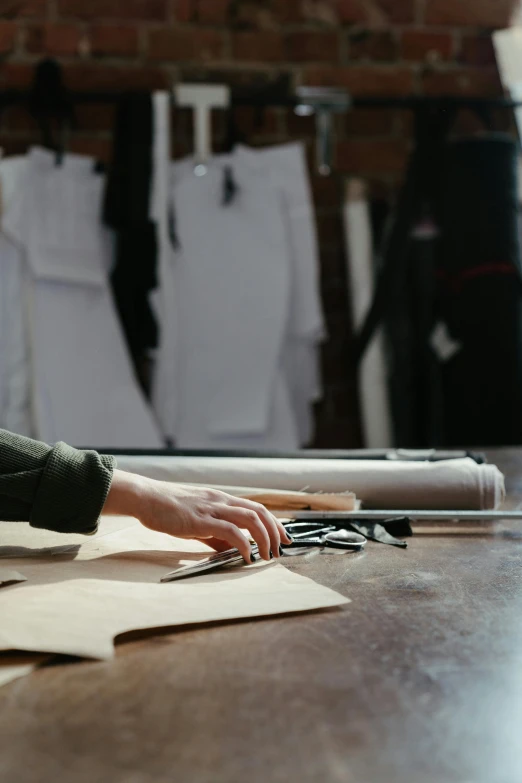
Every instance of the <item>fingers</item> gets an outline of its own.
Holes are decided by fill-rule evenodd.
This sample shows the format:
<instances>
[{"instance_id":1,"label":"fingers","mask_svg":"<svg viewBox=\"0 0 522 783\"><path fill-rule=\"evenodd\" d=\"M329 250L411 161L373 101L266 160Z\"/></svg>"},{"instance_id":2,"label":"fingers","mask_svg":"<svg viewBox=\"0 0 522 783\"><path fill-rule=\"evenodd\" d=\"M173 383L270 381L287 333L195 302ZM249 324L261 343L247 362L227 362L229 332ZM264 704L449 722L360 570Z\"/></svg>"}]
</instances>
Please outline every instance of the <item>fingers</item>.
<instances>
[{"instance_id":1,"label":"fingers","mask_svg":"<svg viewBox=\"0 0 522 783\"><path fill-rule=\"evenodd\" d=\"M245 507L253 510L260 516L268 530L270 529L275 525L279 536L278 545L282 541L287 544L292 543L282 523L261 504L244 498L233 498L231 505Z\"/></svg>"},{"instance_id":2,"label":"fingers","mask_svg":"<svg viewBox=\"0 0 522 783\"><path fill-rule=\"evenodd\" d=\"M210 545L213 546L210 542L218 538L221 542L226 541L230 548L237 548L247 564L254 562L252 558L252 552L250 543L246 537L237 526L228 520L211 518L205 526L205 532L208 532Z\"/></svg>"},{"instance_id":3,"label":"fingers","mask_svg":"<svg viewBox=\"0 0 522 783\"><path fill-rule=\"evenodd\" d=\"M270 553L272 551L277 557L279 554L279 538L275 544L273 538L273 531L269 531L257 513L253 510L224 504L216 507L213 513L221 519L225 519L240 528L246 528L250 533L259 547L259 553L266 561L271 559ZM275 550L271 549L275 545Z\"/></svg>"},{"instance_id":4,"label":"fingers","mask_svg":"<svg viewBox=\"0 0 522 783\"><path fill-rule=\"evenodd\" d=\"M207 538L199 538L195 539L208 546L214 549L215 551L220 552L226 551L231 548L229 542L213 537Z\"/></svg>"}]
</instances>

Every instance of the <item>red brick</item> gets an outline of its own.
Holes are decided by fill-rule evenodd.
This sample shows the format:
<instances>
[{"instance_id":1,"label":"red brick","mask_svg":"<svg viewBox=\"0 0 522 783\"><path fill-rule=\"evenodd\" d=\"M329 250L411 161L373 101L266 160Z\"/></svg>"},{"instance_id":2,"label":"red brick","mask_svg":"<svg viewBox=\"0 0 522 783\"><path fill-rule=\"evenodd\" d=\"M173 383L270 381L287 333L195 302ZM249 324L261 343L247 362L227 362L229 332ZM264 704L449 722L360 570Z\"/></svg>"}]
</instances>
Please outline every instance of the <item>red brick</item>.
<instances>
[{"instance_id":1,"label":"red brick","mask_svg":"<svg viewBox=\"0 0 522 783\"><path fill-rule=\"evenodd\" d=\"M299 62L339 62L339 40L337 34L332 32L308 31L298 31L287 35L285 39L285 46L287 59Z\"/></svg>"},{"instance_id":2,"label":"red brick","mask_svg":"<svg viewBox=\"0 0 522 783\"><path fill-rule=\"evenodd\" d=\"M28 18L29 17L45 17L48 7L48 0L29 0L26 2L22 2L18 8L18 3L13 3L13 5L16 9L16 14L12 15Z\"/></svg>"},{"instance_id":3,"label":"red brick","mask_svg":"<svg viewBox=\"0 0 522 783\"><path fill-rule=\"evenodd\" d=\"M403 33L401 43L401 50L402 58L409 61L420 62L426 61L431 62L443 60L444 61L451 59L453 51L453 37L448 33L438 33L421 30L408 30Z\"/></svg>"},{"instance_id":4,"label":"red brick","mask_svg":"<svg viewBox=\"0 0 522 783\"><path fill-rule=\"evenodd\" d=\"M38 143L39 139L36 135L28 137L13 136L11 135L2 133L0 136L0 147L3 151L5 156L18 155L22 155L26 153L29 146L34 143Z\"/></svg>"},{"instance_id":5,"label":"red brick","mask_svg":"<svg viewBox=\"0 0 522 783\"><path fill-rule=\"evenodd\" d=\"M379 109L365 109L355 108L346 114L345 123L345 129L348 134L354 136L381 136L389 135L394 129L396 114L393 110Z\"/></svg>"},{"instance_id":6,"label":"red brick","mask_svg":"<svg viewBox=\"0 0 522 783\"><path fill-rule=\"evenodd\" d=\"M25 106L18 106L14 105L7 108L2 116L2 127L10 131L36 133L38 130L38 126L34 118Z\"/></svg>"},{"instance_id":7,"label":"red brick","mask_svg":"<svg viewBox=\"0 0 522 783\"><path fill-rule=\"evenodd\" d=\"M340 21L349 24L361 24L373 27L381 27L387 23L409 23L415 20L415 0L337 0Z\"/></svg>"},{"instance_id":8,"label":"red brick","mask_svg":"<svg viewBox=\"0 0 522 783\"><path fill-rule=\"evenodd\" d=\"M28 28L25 43L25 47L28 52L47 55L60 56L72 56L78 54L80 41L82 37L81 31L75 25L69 24L47 24L45 25L32 26Z\"/></svg>"},{"instance_id":9,"label":"red brick","mask_svg":"<svg viewBox=\"0 0 522 783\"><path fill-rule=\"evenodd\" d=\"M34 66L26 63L17 63L5 62L0 64L0 83L4 88L17 89L24 89L31 86L34 78Z\"/></svg>"},{"instance_id":10,"label":"red brick","mask_svg":"<svg viewBox=\"0 0 522 783\"><path fill-rule=\"evenodd\" d=\"M15 47L17 28L14 22L8 21L0 21L0 53L8 53Z\"/></svg>"},{"instance_id":11,"label":"red brick","mask_svg":"<svg viewBox=\"0 0 522 783\"><path fill-rule=\"evenodd\" d=\"M307 0L278 0L278 2L274 3L274 10L277 20L283 24L305 22L305 5L307 4Z\"/></svg>"},{"instance_id":12,"label":"red brick","mask_svg":"<svg viewBox=\"0 0 522 783\"><path fill-rule=\"evenodd\" d=\"M233 55L235 59L249 61L269 62L280 61L284 59L284 53L283 40L281 36L278 32L264 31L242 31L234 33L233 38Z\"/></svg>"},{"instance_id":13,"label":"red brick","mask_svg":"<svg viewBox=\"0 0 522 783\"><path fill-rule=\"evenodd\" d=\"M341 23L354 24L363 24L369 21L368 16L363 3L362 0L337 0L337 9Z\"/></svg>"},{"instance_id":14,"label":"red brick","mask_svg":"<svg viewBox=\"0 0 522 783\"><path fill-rule=\"evenodd\" d=\"M354 95L409 95L414 89L414 75L411 69L403 66L391 67L367 65L369 66L355 66L344 68L306 68L303 78L303 84L314 86L336 86L345 88Z\"/></svg>"},{"instance_id":15,"label":"red brick","mask_svg":"<svg viewBox=\"0 0 522 783\"><path fill-rule=\"evenodd\" d=\"M126 20L130 19L159 20L165 20L167 11L167 0L58 0L58 12L64 16L73 16L85 19L113 19Z\"/></svg>"},{"instance_id":16,"label":"red brick","mask_svg":"<svg viewBox=\"0 0 522 783\"><path fill-rule=\"evenodd\" d=\"M197 13L197 19L200 23L216 25L224 24L228 21L230 8L231 4L231 0L198 0L196 5Z\"/></svg>"},{"instance_id":17,"label":"red brick","mask_svg":"<svg viewBox=\"0 0 522 783\"><path fill-rule=\"evenodd\" d=\"M516 3L512 0L427 0L427 5L425 13L427 23L437 25L460 25L472 27L481 27L490 28L505 27L509 25Z\"/></svg>"},{"instance_id":18,"label":"red brick","mask_svg":"<svg viewBox=\"0 0 522 783\"><path fill-rule=\"evenodd\" d=\"M109 138L89 137L84 137L72 134L69 146L68 151L78 154L91 156L97 160L108 163L111 158L112 146L112 142Z\"/></svg>"},{"instance_id":19,"label":"red brick","mask_svg":"<svg viewBox=\"0 0 522 783\"><path fill-rule=\"evenodd\" d=\"M76 122L78 130L85 132L102 131L110 131L114 128L115 112L115 106L106 104L78 104L75 108L75 112Z\"/></svg>"},{"instance_id":20,"label":"red brick","mask_svg":"<svg viewBox=\"0 0 522 783\"><path fill-rule=\"evenodd\" d=\"M160 68L142 67L125 67L104 65L82 64L72 65L67 68L65 75L66 84L73 90L123 90L127 91L160 89L170 86L170 75Z\"/></svg>"},{"instance_id":21,"label":"red brick","mask_svg":"<svg viewBox=\"0 0 522 783\"><path fill-rule=\"evenodd\" d=\"M416 9L416 0L375 0L375 4L381 8L391 23L410 23L414 21ZM474 2L474 0L469 0L469 2Z\"/></svg>"},{"instance_id":22,"label":"red brick","mask_svg":"<svg viewBox=\"0 0 522 783\"><path fill-rule=\"evenodd\" d=\"M458 61L468 65L479 66L495 66L496 60L492 39L490 35L471 35L469 36L464 36L462 40Z\"/></svg>"},{"instance_id":23,"label":"red brick","mask_svg":"<svg viewBox=\"0 0 522 783\"><path fill-rule=\"evenodd\" d=\"M91 35L91 46L93 55L134 56L138 54L138 31L136 27L125 26L98 25L92 28Z\"/></svg>"},{"instance_id":24,"label":"red brick","mask_svg":"<svg viewBox=\"0 0 522 783\"><path fill-rule=\"evenodd\" d=\"M194 11L194 0L170 0L170 10L171 16L179 22L185 23L192 20Z\"/></svg>"},{"instance_id":25,"label":"red brick","mask_svg":"<svg viewBox=\"0 0 522 783\"><path fill-rule=\"evenodd\" d=\"M496 69L476 69L456 68L445 71L432 71L424 74L422 80L423 91L430 95L474 95L491 96L500 95L502 90L498 74Z\"/></svg>"},{"instance_id":26,"label":"red brick","mask_svg":"<svg viewBox=\"0 0 522 783\"><path fill-rule=\"evenodd\" d=\"M335 26L339 21L339 12L337 0L278 0L274 4L274 9L278 21L284 24L293 23L306 22L320 24L330 26Z\"/></svg>"},{"instance_id":27,"label":"red brick","mask_svg":"<svg viewBox=\"0 0 522 783\"><path fill-rule=\"evenodd\" d=\"M215 61L223 58L224 52L224 36L221 32L208 29L185 28L181 29L164 29L151 32L149 38L148 55L150 59L178 61L208 60Z\"/></svg>"},{"instance_id":28,"label":"red brick","mask_svg":"<svg viewBox=\"0 0 522 783\"><path fill-rule=\"evenodd\" d=\"M371 140L363 139L350 139L345 141L341 141L337 143L336 165L339 170L346 172L360 174L370 174L399 173L403 172L407 160L409 149L408 145L404 140L394 139Z\"/></svg>"},{"instance_id":29,"label":"red brick","mask_svg":"<svg viewBox=\"0 0 522 783\"><path fill-rule=\"evenodd\" d=\"M393 61L397 59L398 53L398 43L392 31L365 31L350 41L349 56L351 60L355 60L368 59L374 61Z\"/></svg>"},{"instance_id":30,"label":"red brick","mask_svg":"<svg viewBox=\"0 0 522 783\"><path fill-rule=\"evenodd\" d=\"M232 26L243 29L273 29L278 25L277 15L277 2L272 3L268 0L237 0L230 6L229 21Z\"/></svg>"}]
</instances>

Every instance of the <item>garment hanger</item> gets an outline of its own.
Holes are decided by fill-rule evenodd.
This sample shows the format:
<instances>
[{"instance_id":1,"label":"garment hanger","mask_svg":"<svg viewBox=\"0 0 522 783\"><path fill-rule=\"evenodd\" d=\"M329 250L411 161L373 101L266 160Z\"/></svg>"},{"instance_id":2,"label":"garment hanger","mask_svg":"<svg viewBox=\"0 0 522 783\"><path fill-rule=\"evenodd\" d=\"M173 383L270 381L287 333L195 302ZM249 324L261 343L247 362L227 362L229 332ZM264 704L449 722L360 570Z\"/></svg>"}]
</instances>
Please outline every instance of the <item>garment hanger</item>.
<instances>
[{"instance_id":1,"label":"garment hanger","mask_svg":"<svg viewBox=\"0 0 522 783\"><path fill-rule=\"evenodd\" d=\"M175 104L180 107L187 107L192 109L194 114L194 149L195 161L194 172L196 176L204 176L208 170L208 162L212 154L212 139L211 112L213 108L227 108L230 104L230 89L227 85L211 84L177 84L173 89Z\"/></svg>"}]
</instances>

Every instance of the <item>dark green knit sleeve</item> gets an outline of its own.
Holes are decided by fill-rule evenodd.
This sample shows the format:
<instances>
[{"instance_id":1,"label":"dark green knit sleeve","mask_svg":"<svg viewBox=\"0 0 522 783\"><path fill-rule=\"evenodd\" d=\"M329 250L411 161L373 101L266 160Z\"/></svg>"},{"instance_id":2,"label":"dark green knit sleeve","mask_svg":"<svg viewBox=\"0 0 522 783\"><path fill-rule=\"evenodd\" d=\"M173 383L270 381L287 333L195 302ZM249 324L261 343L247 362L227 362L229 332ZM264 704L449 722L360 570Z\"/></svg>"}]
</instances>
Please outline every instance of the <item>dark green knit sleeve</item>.
<instances>
[{"instance_id":1,"label":"dark green knit sleeve","mask_svg":"<svg viewBox=\"0 0 522 783\"><path fill-rule=\"evenodd\" d=\"M29 521L32 526L60 532L90 534L96 532L100 515L111 485L115 462L113 457L101 456L94 451L80 451L60 442L51 447L42 443L0 429L0 521Z\"/></svg>"}]
</instances>

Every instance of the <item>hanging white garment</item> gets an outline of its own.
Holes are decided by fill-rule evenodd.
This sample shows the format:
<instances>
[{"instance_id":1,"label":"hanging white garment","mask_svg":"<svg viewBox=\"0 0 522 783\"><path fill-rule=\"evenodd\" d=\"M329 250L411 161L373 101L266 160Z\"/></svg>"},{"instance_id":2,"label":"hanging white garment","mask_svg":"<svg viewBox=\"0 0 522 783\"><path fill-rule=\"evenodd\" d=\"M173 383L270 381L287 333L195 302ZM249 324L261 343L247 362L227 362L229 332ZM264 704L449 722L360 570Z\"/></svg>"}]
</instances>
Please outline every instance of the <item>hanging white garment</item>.
<instances>
[{"instance_id":1,"label":"hanging white garment","mask_svg":"<svg viewBox=\"0 0 522 783\"><path fill-rule=\"evenodd\" d=\"M314 421L312 405L322 398L320 358L320 345L326 338L327 333L320 293L320 262L313 204L308 175L304 145L300 143L292 143L255 150L241 145L235 150L234 161L248 161L254 170L269 168L272 177L281 191L283 215L286 227L292 281L288 328L283 355L283 364L297 422L300 446L308 444L313 437Z\"/></svg>"},{"instance_id":2,"label":"hanging white garment","mask_svg":"<svg viewBox=\"0 0 522 783\"><path fill-rule=\"evenodd\" d=\"M355 331L360 328L371 304L373 293L373 245L369 212L364 183L358 180L347 181L345 203L343 211L348 268L347 275ZM380 329L371 342L360 364L358 382L364 444L366 448L390 448L393 444L391 411L388 394L383 335Z\"/></svg>"},{"instance_id":3,"label":"hanging white garment","mask_svg":"<svg viewBox=\"0 0 522 783\"><path fill-rule=\"evenodd\" d=\"M83 446L128 448L132 447L159 448L162 444L154 419L135 379L114 308L107 273L110 263L110 235L101 225L101 201L104 179L94 172L94 160L82 156L68 155L58 167L54 155L42 149L32 149L18 173L18 183L4 209L3 222L5 231L25 250L30 271L31 330L34 388L34 404L36 435L49 443L61 440Z\"/></svg>"},{"instance_id":4,"label":"hanging white garment","mask_svg":"<svg viewBox=\"0 0 522 783\"><path fill-rule=\"evenodd\" d=\"M0 428L29 437L33 435L31 408L31 372L30 351L28 334L27 277L22 254L6 237L0 234Z\"/></svg>"},{"instance_id":5,"label":"hanging white garment","mask_svg":"<svg viewBox=\"0 0 522 783\"><path fill-rule=\"evenodd\" d=\"M191 158L173 165L173 199L179 248L174 251L168 229L168 196L165 191L164 174L170 150L168 94L154 96L155 133L154 189L152 218L157 221L160 250L159 287L155 302L161 337L153 389L154 408L166 434L181 447L289 449L310 441L313 429L311 404L322 395L317 347L325 332L319 293L317 243L302 145L288 145L259 152L240 146L233 155L214 158L205 177L195 177ZM239 188L235 201L222 207L224 167L230 165Z\"/></svg>"},{"instance_id":6,"label":"hanging white garment","mask_svg":"<svg viewBox=\"0 0 522 783\"><path fill-rule=\"evenodd\" d=\"M281 196L269 172L257 173L254 179L249 163L233 162L234 177L240 189L231 205L222 206L224 166L232 163L224 157L212 162L205 177L194 177L191 165L184 162L173 166L173 182L177 232L181 248L175 260L175 281L179 322L178 382L180 411L176 439L180 446L256 446L270 448L294 448L297 444L297 435L287 386L281 373L282 350L287 332L291 276L285 227L281 214Z\"/></svg>"}]
</instances>

